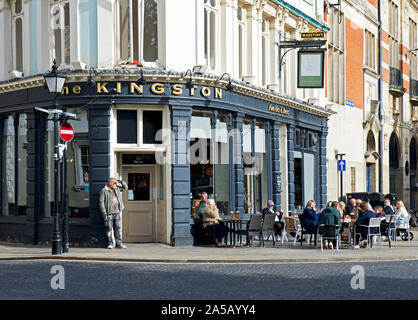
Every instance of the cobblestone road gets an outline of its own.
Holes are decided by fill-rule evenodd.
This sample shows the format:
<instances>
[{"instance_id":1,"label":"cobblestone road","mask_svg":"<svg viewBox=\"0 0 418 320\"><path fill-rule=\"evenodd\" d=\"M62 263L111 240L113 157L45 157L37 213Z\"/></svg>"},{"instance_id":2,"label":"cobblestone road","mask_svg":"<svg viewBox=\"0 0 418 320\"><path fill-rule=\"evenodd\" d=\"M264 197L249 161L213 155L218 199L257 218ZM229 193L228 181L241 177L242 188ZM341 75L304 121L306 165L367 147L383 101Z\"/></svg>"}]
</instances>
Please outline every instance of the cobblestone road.
<instances>
[{"instance_id":1,"label":"cobblestone road","mask_svg":"<svg viewBox=\"0 0 418 320\"><path fill-rule=\"evenodd\" d=\"M295 264L151 264L84 262L54 261L2 261L0 265L0 299L181 299L220 299L246 299L278 300L283 299L418 299L418 261L393 261L373 263L317 263ZM50 271L53 265L60 265L64 267L65 277L65 290L53 290L50 285L53 275ZM365 276L365 290L353 290L350 283L353 276L350 269L355 265L364 266Z\"/></svg>"}]
</instances>

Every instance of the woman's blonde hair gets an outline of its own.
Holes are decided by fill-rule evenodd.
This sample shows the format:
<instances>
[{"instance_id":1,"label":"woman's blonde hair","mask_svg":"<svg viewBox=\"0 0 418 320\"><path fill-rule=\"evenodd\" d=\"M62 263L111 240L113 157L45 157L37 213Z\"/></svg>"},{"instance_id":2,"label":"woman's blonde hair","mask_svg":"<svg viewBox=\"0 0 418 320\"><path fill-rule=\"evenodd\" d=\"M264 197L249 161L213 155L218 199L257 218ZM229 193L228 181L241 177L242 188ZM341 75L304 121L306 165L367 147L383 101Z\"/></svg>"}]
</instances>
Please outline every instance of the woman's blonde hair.
<instances>
[{"instance_id":1,"label":"woman's blonde hair","mask_svg":"<svg viewBox=\"0 0 418 320\"><path fill-rule=\"evenodd\" d=\"M345 209L346 205L342 200L341 202L340 200L339 205L342 210Z\"/></svg>"},{"instance_id":2,"label":"woman's blonde hair","mask_svg":"<svg viewBox=\"0 0 418 320\"><path fill-rule=\"evenodd\" d=\"M396 202L398 204L399 203L401 207L402 208L406 209L405 205L404 205L403 201L399 200Z\"/></svg>"},{"instance_id":3,"label":"woman's blonde hair","mask_svg":"<svg viewBox=\"0 0 418 320\"><path fill-rule=\"evenodd\" d=\"M316 202L313 200L309 200L306 205L306 208L310 208L311 204Z\"/></svg>"}]
</instances>

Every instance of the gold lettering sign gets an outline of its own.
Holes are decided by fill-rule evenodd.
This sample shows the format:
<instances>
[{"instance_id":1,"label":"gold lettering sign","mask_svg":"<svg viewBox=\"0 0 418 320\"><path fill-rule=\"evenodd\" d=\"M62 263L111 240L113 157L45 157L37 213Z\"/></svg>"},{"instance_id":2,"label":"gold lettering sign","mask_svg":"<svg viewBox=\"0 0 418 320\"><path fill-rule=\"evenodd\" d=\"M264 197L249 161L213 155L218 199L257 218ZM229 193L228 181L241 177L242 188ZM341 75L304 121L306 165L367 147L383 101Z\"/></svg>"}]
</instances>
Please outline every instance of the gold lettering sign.
<instances>
[{"instance_id":1,"label":"gold lettering sign","mask_svg":"<svg viewBox=\"0 0 418 320\"><path fill-rule=\"evenodd\" d=\"M164 92L164 88L163 84L159 83L154 83L151 87L151 91L155 94L163 94Z\"/></svg>"},{"instance_id":2,"label":"gold lettering sign","mask_svg":"<svg viewBox=\"0 0 418 320\"><path fill-rule=\"evenodd\" d=\"M286 115L288 115L290 114L290 110L285 108L286 107L281 106L277 106L272 104L269 104L268 109L270 111Z\"/></svg>"},{"instance_id":3,"label":"gold lettering sign","mask_svg":"<svg viewBox=\"0 0 418 320\"><path fill-rule=\"evenodd\" d=\"M131 94L143 94L144 90L143 86L135 82L97 82L96 89L97 94L109 93L114 94L122 94L122 86ZM195 85L189 88L189 96L194 96L198 93L201 97L206 98L223 99L223 92L221 88L205 86L201 87ZM61 94L66 95L74 94L77 95L82 94L84 89L81 85L77 84L71 85L71 84L63 87ZM184 84L171 84L171 88L167 90L174 96L180 96L185 94ZM161 95L165 93L165 85L161 83L152 83L149 88L150 92L156 95Z\"/></svg>"}]
</instances>

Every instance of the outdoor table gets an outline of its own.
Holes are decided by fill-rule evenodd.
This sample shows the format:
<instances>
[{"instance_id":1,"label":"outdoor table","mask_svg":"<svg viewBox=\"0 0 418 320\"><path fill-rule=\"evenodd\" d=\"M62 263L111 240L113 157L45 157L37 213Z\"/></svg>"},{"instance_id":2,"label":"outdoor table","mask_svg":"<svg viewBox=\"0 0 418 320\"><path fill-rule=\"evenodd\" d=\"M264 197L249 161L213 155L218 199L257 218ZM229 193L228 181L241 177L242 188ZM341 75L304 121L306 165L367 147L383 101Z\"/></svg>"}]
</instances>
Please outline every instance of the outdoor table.
<instances>
[{"instance_id":1,"label":"outdoor table","mask_svg":"<svg viewBox=\"0 0 418 320\"><path fill-rule=\"evenodd\" d=\"M226 223L230 230L229 235L229 244L233 246L237 245L236 244L236 233L238 230L242 230L242 224L246 224L251 220L249 219L237 219L233 218L235 219L223 219L222 221ZM227 244L228 236L228 234L225 238L225 244ZM240 238L240 244L241 242L241 234L239 234Z\"/></svg>"},{"instance_id":2,"label":"outdoor table","mask_svg":"<svg viewBox=\"0 0 418 320\"><path fill-rule=\"evenodd\" d=\"M352 219L343 219L342 223L347 224L348 224L348 246L349 248L352 243L352 239L353 237L352 235L354 222Z\"/></svg>"}]
</instances>

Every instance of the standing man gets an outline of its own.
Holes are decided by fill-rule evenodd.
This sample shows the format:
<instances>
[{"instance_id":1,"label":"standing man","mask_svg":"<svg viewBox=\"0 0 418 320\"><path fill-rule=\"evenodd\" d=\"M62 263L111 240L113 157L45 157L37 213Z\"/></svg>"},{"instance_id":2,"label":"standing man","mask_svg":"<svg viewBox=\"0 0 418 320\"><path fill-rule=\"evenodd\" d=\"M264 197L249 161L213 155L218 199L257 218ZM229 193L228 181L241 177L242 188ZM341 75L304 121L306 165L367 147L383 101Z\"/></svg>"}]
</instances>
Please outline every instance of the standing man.
<instances>
[{"instance_id":1,"label":"standing man","mask_svg":"<svg viewBox=\"0 0 418 320\"><path fill-rule=\"evenodd\" d=\"M126 249L126 246L122 244L121 225L121 214L124 208L121 192L128 189L127 183L121 180L116 180L116 178L110 178L107 185L100 191L100 196L99 200L100 208L104 218L107 231L108 244L107 249L113 249L112 230L114 233L116 244L116 248L121 249Z\"/></svg>"}]
</instances>

